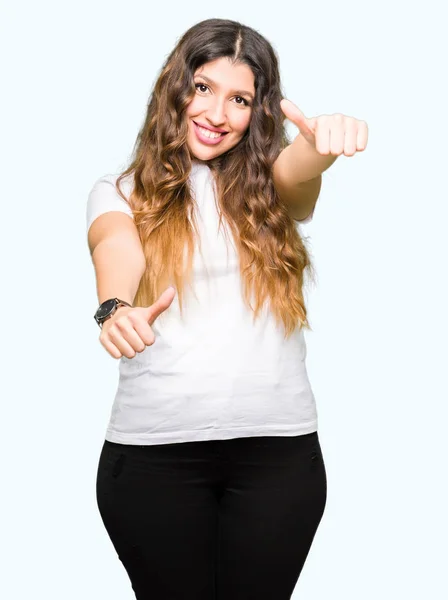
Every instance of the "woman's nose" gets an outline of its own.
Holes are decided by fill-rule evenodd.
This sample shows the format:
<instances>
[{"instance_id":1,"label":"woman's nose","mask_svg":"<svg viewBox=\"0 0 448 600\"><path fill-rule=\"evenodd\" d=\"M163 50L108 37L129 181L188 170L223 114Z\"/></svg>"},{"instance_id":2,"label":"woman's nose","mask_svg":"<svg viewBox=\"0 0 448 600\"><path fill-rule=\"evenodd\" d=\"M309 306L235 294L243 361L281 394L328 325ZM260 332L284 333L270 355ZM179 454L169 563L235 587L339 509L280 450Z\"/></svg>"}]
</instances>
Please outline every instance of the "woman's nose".
<instances>
[{"instance_id":1,"label":"woman's nose","mask_svg":"<svg viewBox=\"0 0 448 600\"><path fill-rule=\"evenodd\" d=\"M207 117L212 125L216 127L222 126L227 120L227 114L226 116L225 106L223 101L216 101L209 108L207 112Z\"/></svg>"}]
</instances>

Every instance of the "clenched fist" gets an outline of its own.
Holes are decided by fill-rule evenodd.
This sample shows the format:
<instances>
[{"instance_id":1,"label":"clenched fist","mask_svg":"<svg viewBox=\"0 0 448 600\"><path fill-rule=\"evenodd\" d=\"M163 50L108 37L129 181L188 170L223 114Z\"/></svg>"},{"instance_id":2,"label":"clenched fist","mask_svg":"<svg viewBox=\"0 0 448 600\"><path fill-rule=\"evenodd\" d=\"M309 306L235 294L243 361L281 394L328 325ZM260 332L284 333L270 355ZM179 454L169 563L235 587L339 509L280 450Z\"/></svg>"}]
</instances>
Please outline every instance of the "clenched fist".
<instances>
[{"instance_id":1,"label":"clenched fist","mask_svg":"<svg viewBox=\"0 0 448 600\"><path fill-rule=\"evenodd\" d=\"M113 315L103 323L99 339L104 348L115 358L120 358L124 355L128 358L134 358L137 352L142 352L146 346L152 345L155 341L155 336L151 328L156 318L170 306L176 293L174 288L170 287L160 295L157 301L148 307L129 307L125 306L119 307Z\"/></svg>"}]
</instances>

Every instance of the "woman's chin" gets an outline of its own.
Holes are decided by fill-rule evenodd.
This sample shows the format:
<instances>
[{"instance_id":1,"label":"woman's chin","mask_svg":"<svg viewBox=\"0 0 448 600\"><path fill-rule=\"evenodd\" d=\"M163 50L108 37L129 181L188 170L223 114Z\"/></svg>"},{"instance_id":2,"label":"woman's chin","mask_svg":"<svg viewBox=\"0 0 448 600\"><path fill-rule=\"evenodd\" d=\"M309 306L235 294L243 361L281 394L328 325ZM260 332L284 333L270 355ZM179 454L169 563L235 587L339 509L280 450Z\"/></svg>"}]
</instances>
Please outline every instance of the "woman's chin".
<instances>
[{"instance_id":1,"label":"woman's chin","mask_svg":"<svg viewBox=\"0 0 448 600\"><path fill-rule=\"evenodd\" d=\"M222 152L221 150L213 149L212 147L208 148L197 147L196 145L192 146L189 146L190 154L194 160L195 159L205 161L220 155Z\"/></svg>"}]
</instances>

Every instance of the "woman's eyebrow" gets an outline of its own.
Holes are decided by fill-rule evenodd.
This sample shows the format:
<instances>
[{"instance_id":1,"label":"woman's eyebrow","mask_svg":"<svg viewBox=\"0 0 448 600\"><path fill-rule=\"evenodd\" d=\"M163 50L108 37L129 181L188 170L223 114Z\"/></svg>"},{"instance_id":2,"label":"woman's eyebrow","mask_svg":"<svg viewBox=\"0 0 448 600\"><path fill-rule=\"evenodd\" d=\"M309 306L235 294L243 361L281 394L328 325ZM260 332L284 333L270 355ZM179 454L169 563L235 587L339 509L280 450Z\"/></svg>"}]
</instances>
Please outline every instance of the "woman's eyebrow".
<instances>
[{"instance_id":1,"label":"woman's eyebrow","mask_svg":"<svg viewBox=\"0 0 448 600\"><path fill-rule=\"evenodd\" d=\"M248 91L244 90L233 90L233 94L234 93L242 95L246 95L252 98L253 101L254 97L252 93ZM197 74L197 76L202 78L209 84L214 86L219 87L213 80L206 76L202 74Z\"/></svg>"}]
</instances>

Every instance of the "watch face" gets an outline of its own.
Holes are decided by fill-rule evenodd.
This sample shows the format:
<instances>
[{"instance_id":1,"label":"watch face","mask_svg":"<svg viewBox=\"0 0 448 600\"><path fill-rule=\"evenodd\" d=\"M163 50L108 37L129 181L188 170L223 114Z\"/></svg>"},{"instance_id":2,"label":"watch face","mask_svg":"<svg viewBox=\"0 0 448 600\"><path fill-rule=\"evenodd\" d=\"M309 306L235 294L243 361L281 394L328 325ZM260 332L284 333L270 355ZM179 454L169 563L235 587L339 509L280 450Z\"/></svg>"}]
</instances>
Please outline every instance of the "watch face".
<instances>
[{"instance_id":1,"label":"watch face","mask_svg":"<svg viewBox=\"0 0 448 600\"><path fill-rule=\"evenodd\" d=\"M116 303L114 299L111 299L106 301L101 304L97 311L96 316L99 319L103 319L109 315L112 311L115 306Z\"/></svg>"}]
</instances>

